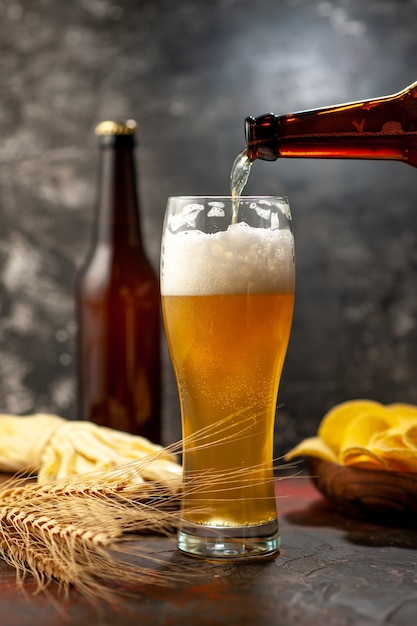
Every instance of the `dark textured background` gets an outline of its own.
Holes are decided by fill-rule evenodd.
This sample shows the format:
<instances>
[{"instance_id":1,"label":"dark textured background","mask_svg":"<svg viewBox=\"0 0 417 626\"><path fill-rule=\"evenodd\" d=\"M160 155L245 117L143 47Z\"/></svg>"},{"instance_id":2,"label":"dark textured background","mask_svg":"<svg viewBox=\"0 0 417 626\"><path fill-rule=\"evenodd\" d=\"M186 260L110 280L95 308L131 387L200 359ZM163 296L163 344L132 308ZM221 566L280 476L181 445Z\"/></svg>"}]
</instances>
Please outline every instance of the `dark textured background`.
<instances>
[{"instance_id":1,"label":"dark textured background","mask_svg":"<svg viewBox=\"0 0 417 626\"><path fill-rule=\"evenodd\" d=\"M161 227L167 196L179 194L227 194L231 163L244 144L243 121L248 114L279 113L394 93L417 79L417 4L416 0L340 0L331 2L302 0L74 0L0 0L0 411L23 414L38 411L52 411L69 418L75 418L74 315L72 292L75 271L87 249L95 200L97 159L94 125L107 117L135 117L140 125L139 172L147 250L157 267ZM417 402L417 171L400 163L294 160L254 164L246 193L288 194L292 206L297 254L297 294L293 331L280 392L281 409L277 419L277 450L284 451L302 437L313 434L324 412L335 403L360 396L384 401ZM165 441L179 437L178 411L171 374L166 368Z\"/></svg>"}]
</instances>

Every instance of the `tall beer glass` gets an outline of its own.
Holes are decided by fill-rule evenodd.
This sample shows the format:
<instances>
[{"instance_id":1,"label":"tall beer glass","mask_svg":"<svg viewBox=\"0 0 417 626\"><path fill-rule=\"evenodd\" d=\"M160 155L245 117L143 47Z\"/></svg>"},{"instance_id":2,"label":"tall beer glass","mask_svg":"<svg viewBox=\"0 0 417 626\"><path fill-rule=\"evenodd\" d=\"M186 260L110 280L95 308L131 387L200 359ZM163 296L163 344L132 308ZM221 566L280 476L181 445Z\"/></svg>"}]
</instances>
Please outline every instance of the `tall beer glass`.
<instances>
[{"instance_id":1,"label":"tall beer glass","mask_svg":"<svg viewBox=\"0 0 417 626\"><path fill-rule=\"evenodd\" d=\"M182 551L201 557L227 559L256 558L279 550L279 533L273 481L273 444L274 422L279 382L289 339L294 297L294 250L290 211L287 199L272 197L169 197L163 232L161 264L161 293L165 327L179 392L182 419L184 480L182 503L182 521L178 536L178 546Z\"/></svg>"}]
</instances>

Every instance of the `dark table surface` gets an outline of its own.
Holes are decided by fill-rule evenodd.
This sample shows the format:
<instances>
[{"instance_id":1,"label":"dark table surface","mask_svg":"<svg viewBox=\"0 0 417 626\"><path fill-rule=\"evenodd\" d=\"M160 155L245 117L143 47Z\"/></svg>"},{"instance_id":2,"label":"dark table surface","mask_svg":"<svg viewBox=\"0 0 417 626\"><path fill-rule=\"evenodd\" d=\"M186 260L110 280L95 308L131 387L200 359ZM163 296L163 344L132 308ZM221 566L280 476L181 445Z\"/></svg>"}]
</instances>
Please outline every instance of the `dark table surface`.
<instances>
[{"instance_id":1,"label":"dark table surface","mask_svg":"<svg viewBox=\"0 0 417 626\"><path fill-rule=\"evenodd\" d=\"M282 544L280 555L273 559L244 565L220 564L187 558L178 552L173 538L149 537L146 541L151 549L170 566L192 562L195 566L195 579L187 582L179 580L171 587L144 586L133 590L132 596L119 598L113 607L103 603L100 610L72 589L68 599L59 598L55 588L50 588L50 594L33 595L37 586L28 579L21 590L16 586L14 569L0 560L0 626L58 626L167 625L224 625L348 626L381 625L410 626L417 621L417 532L409 529L391 528L346 517L336 512L322 497L307 477L278 479L277 488Z\"/></svg>"}]
</instances>

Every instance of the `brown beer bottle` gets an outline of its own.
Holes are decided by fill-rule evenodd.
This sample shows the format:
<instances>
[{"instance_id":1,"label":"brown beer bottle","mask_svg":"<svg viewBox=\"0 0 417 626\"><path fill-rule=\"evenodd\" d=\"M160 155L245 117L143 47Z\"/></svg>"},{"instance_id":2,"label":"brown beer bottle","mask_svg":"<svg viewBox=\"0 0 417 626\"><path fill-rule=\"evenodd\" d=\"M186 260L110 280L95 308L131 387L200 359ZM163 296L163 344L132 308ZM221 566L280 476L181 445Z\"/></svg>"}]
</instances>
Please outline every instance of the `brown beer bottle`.
<instances>
[{"instance_id":1,"label":"brown beer bottle","mask_svg":"<svg viewBox=\"0 0 417 626\"><path fill-rule=\"evenodd\" d=\"M142 240L133 148L136 124L132 119L125 122L105 121L96 127L100 149L99 195L94 224L92 246L76 280L76 300L78 324L78 372L79 418L89 420L101 425L143 436L155 442L161 442L160 399L160 296L158 279L145 253Z\"/></svg>"},{"instance_id":2,"label":"brown beer bottle","mask_svg":"<svg viewBox=\"0 0 417 626\"><path fill-rule=\"evenodd\" d=\"M252 161L258 158L272 161L282 157L334 158L351 159L379 159L400 160L417 167L417 82L398 93L385 97L310 110L279 116L270 113L256 118L248 117L245 121L246 143L247 156Z\"/></svg>"}]
</instances>

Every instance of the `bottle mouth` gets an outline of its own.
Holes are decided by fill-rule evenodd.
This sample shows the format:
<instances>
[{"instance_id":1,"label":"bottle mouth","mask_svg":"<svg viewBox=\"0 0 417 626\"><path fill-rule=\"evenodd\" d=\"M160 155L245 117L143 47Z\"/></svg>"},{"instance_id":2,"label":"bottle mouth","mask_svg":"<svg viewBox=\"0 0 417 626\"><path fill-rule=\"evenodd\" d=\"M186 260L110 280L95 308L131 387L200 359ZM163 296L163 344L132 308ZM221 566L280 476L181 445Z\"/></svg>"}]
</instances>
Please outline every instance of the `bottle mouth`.
<instances>
[{"instance_id":1,"label":"bottle mouth","mask_svg":"<svg viewBox=\"0 0 417 626\"><path fill-rule=\"evenodd\" d=\"M246 148L248 158L253 162L256 158L263 160L272 161L276 160L278 156L277 149L277 139L276 134L277 122L276 124L277 116L271 112L270 114L265 114L257 118L250 116L245 119L245 126Z\"/></svg>"},{"instance_id":2,"label":"bottle mouth","mask_svg":"<svg viewBox=\"0 0 417 626\"><path fill-rule=\"evenodd\" d=\"M102 147L127 146L134 146L136 143L136 139L137 123L132 119L128 119L124 120L104 120L97 125L95 129L95 133L98 138L99 144Z\"/></svg>"},{"instance_id":3,"label":"bottle mouth","mask_svg":"<svg viewBox=\"0 0 417 626\"><path fill-rule=\"evenodd\" d=\"M105 120L101 122L96 126L95 131L96 135L100 136L117 135L132 135L136 132L137 124L135 120L131 119L125 120Z\"/></svg>"}]
</instances>

